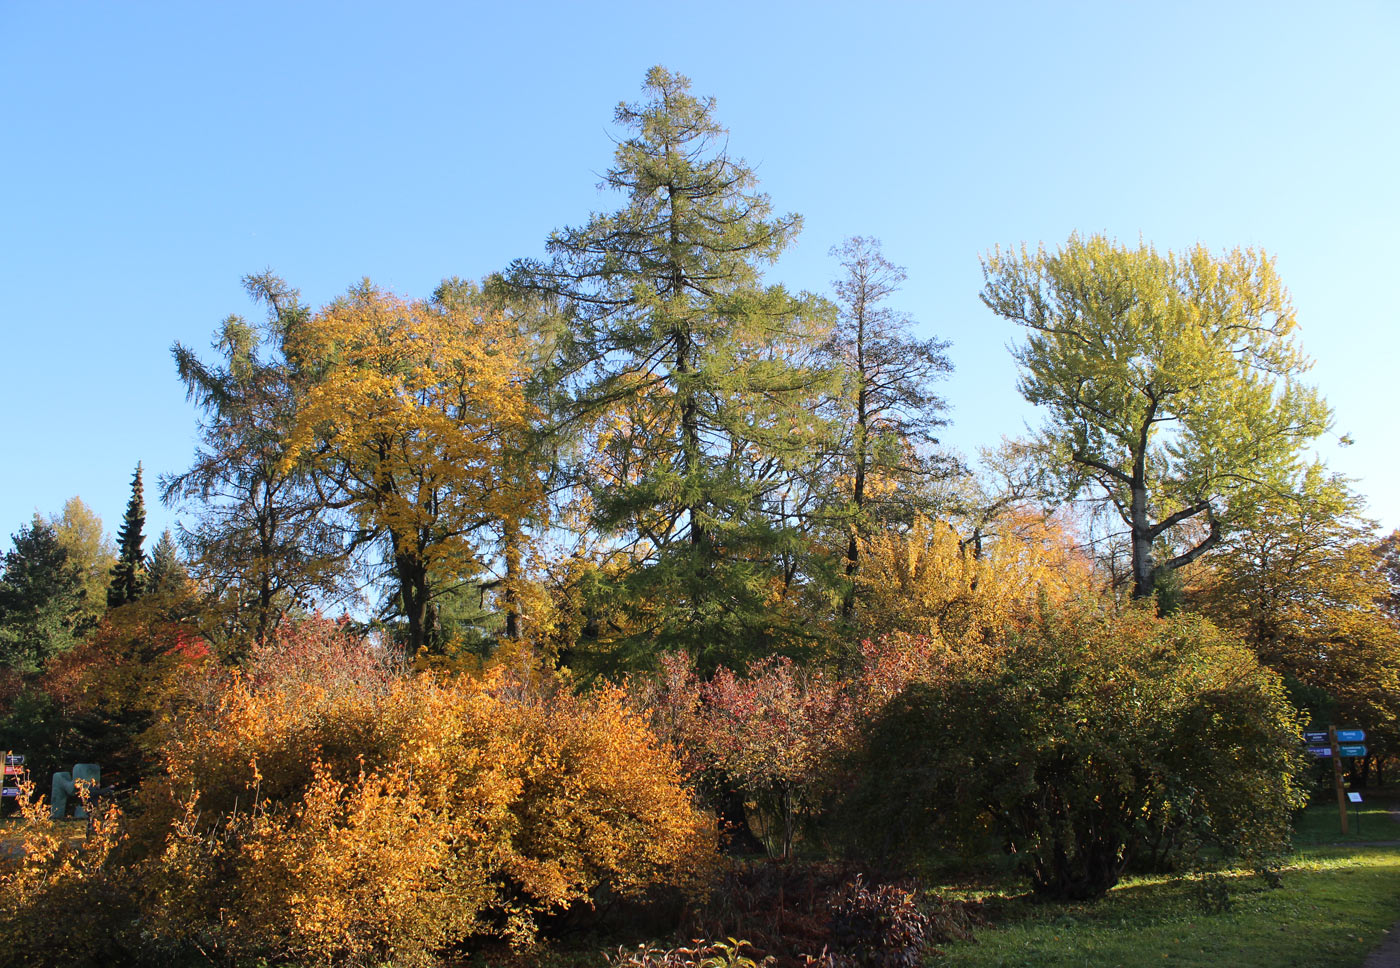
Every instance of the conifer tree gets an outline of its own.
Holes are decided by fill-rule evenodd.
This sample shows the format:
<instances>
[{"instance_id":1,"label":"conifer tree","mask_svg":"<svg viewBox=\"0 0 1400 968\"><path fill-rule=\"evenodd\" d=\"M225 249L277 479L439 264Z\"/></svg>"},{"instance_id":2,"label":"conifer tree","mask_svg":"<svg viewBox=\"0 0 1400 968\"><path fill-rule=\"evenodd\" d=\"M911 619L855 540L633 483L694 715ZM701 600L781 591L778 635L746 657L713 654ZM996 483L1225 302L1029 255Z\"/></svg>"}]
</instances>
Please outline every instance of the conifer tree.
<instances>
[{"instance_id":1,"label":"conifer tree","mask_svg":"<svg viewBox=\"0 0 1400 968\"><path fill-rule=\"evenodd\" d=\"M164 502L196 511L195 525L181 534L200 585L216 603L222 631L241 646L266 641L283 616L294 608L342 600L350 594L351 554L339 528L347 523L327 507L303 461L285 467L286 441L295 418L295 399L283 347L288 333L312 316L297 290L269 271L243 278L247 293L267 310L264 321L252 323L234 314L224 320L215 336L219 359L206 363L190 348L177 343L171 349L188 398L200 413L198 444L190 470L162 479Z\"/></svg>"},{"instance_id":2,"label":"conifer tree","mask_svg":"<svg viewBox=\"0 0 1400 968\"><path fill-rule=\"evenodd\" d=\"M154 593L178 591L188 578L188 573L179 556L171 531L167 528L162 534L152 552L147 584L148 590Z\"/></svg>"},{"instance_id":3,"label":"conifer tree","mask_svg":"<svg viewBox=\"0 0 1400 968\"><path fill-rule=\"evenodd\" d=\"M111 582L108 589L107 599L109 608L114 608L135 600L143 593L146 581L146 562L143 550L145 513L141 465L139 461L133 477L131 494L118 537L118 559L111 572Z\"/></svg>"},{"instance_id":4,"label":"conifer tree","mask_svg":"<svg viewBox=\"0 0 1400 968\"><path fill-rule=\"evenodd\" d=\"M70 649L82 634L91 628L93 621L86 609L81 569L70 557L51 526L36 515L30 524L12 536L13 548L0 559L0 666L23 672L37 672L47 659Z\"/></svg>"},{"instance_id":5,"label":"conifer tree","mask_svg":"<svg viewBox=\"0 0 1400 968\"><path fill-rule=\"evenodd\" d=\"M726 131L713 118L714 101L691 96L688 79L655 66L646 77L647 103L619 105L614 120L632 133L619 143L604 186L626 194L621 210L554 233L549 240L550 262L517 261L507 276L517 289L556 298L569 317L558 373L572 393L570 421L590 435L589 462L581 470L597 529L620 553L621 563L604 590L633 614L615 644L640 659L657 648L689 647L706 664L771 650L779 640L801 635L800 628L775 629L782 612L772 606L773 589L784 582L775 558L792 538L778 503L825 427L814 404L832 375L806 363L829 328L830 305L762 282L761 266L773 262L801 228L798 215L773 216L749 166L728 154Z\"/></svg>"},{"instance_id":6,"label":"conifer tree","mask_svg":"<svg viewBox=\"0 0 1400 968\"><path fill-rule=\"evenodd\" d=\"M945 340L914 338L911 318L884 305L906 279L905 270L888 262L875 239L853 236L830 253L841 258L845 275L834 284L841 312L826 349L842 370L845 389L839 404L841 478L850 482L848 496L851 514L845 566L849 586L842 607L843 616L850 617L854 604L860 540L880 524L898 521L908 525L922 509L919 498L928 481L951 474L954 462L935 453L937 430L945 424L946 403L931 390L931 384L952 372Z\"/></svg>"}]
</instances>

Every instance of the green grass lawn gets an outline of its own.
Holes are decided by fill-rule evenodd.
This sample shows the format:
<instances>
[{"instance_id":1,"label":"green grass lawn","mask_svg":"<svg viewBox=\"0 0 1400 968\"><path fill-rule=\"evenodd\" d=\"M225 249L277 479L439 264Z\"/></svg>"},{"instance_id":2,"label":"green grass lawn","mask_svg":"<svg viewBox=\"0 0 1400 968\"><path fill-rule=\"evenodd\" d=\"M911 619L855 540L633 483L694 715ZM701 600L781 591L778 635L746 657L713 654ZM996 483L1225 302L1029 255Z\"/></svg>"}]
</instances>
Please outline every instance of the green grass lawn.
<instances>
[{"instance_id":1,"label":"green grass lawn","mask_svg":"<svg viewBox=\"0 0 1400 968\"><path fill-rule=\"evenodd\" d=\"M1333 794L1320 799L1308 807L1298 819L1295 825L1294 844L1300 848L1335 843L1352 843L1385 840L1400 840L1400 827L1391 811L1400 809L1400 791L1392 788L1382 791L1362 791L1363 804L1348 804L1349 834L1343 837L1340 830L1340 814Z\"/></svg>"},{"instance_id":2,"label":"green grass lawn","mask_svg":"<svg viewBox=\"0 0 1400 968\"><path fill-rule=\"evenodd\" d=\"M1243 871L1227 873L1230 910L1206 914L1194 881L1164 877L1134 878L1119 885L1103 900L1087 904L1038 903L1025 898L1007 898L993 925L980 931L974 942L949 945L938 964L980 968L1173 965L1203 968L1346 968L1359 966L1400 917L1400 847L1320 846L1326 841L1340 839L1336 801L1310 806L1299 822L1299 850L1282 871L1283 888L1271 890L1259 876ZM1386 798L1368 798L1360 836L1353 833L1347 841L1400 839L1400 826L1386 811Z\"/></svg>"}]
</instances>

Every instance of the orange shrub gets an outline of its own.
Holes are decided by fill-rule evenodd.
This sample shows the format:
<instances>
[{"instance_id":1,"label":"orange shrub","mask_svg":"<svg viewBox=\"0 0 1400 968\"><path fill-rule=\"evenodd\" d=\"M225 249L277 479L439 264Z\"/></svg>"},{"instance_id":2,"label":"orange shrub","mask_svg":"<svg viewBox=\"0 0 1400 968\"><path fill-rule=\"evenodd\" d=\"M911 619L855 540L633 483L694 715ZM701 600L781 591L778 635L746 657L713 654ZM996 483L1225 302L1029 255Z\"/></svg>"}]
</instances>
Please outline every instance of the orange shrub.
<instances>
[{"instance_id":1,"label":"orange shrub","mask_svg":"<svg viewBox=\"0 0 1400 968\"><path fill-rule=\"evenodd\" d=\"M26 776L20 779L19 816L4 839L0 873L0 964L62 964L66 966L98 965L123 960L132 941L129 928L136 914L123 872L113 861L125 838L122 812L108 801L96 802L85 787L79 795L90 816L88 824L51 820L47 801L34 796L34 783Z\"/></svg>"},{"instance_id":2,"label":"orange shrub","mask_svg":"<svg viewBox=\"0 0 1400 968\"><path fill-rule=\"evenodd\" d=\"M233 680L212 716L166 747L165 774L142 791L145 813L134 835L144 844L149 925L173 942L211 945L234 957L290 957L305 961L422 963L434 953L487 933L525 944L534 939L543 916L587 900L602 886L627 895L657 884L696 889L704 882L715 852L714 821L693 806L672 755L614 690L583 697L525 689L499 674L482 679L397 678L344 653L337 667L354 675L315 675L326 651L345 648L335 633L320 629L300 663L283 664L273 675L255 660L249 674Z\"/></svg>"}]
</instances>

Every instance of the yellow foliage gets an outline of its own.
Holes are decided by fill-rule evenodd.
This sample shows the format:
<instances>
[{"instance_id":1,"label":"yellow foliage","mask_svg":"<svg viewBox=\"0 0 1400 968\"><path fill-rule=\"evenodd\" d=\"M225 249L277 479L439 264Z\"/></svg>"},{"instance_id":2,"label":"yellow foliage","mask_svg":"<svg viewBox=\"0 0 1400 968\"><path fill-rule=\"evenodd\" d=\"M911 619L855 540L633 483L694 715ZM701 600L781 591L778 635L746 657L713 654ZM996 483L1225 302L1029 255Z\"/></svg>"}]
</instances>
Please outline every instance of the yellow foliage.
<instances>
[{"instance_id":1,"label":"yellow foliage","mask_svg":"<svg viewBox=\"0 0 1400 968\"><path fill-rule=\"evenodd\" d=\"M354 515L362 529L385 536L401 581L416 576L403 591L423 595L474 578L491 566L482 554L485 544L499 543L507 560L500 594L519 598L520 562L528 547L521 523L544 516L544 493L526 442L534 412L525 395L530 346L517 321L490 309L470 292L454 290L433 300L407 300L364 283L289 331L286 348L301 387L283 467L304 459L336 485L339 505Z\"/></svg>"},{"instance_id":2,"label":"yellow foliage","mask_svg":"<svg viewBox=\"0 0 1400 968\"><path fill-rule=\"evenodd\" d=\"M165 775L144 790L140 837L150 858L146 875L153 899L152 920L178 942L211 933L235 956L285 956L315 963L381 961L413 965L439 951L488 932L525 945L535 937L541 916L588 900L601 885L626 895L657 884L696 890L704 883L715 853L714 821L692 805L674 758L613 690L579 698L566 691L550 693L494 670L478 678L365 678L357 682L310 674L259 682L252 675L234 680L213 716L168 746Z\"/></svg>"},{"instance_id":3,"label":"yellow foliage","mask_svg":"<svg viewBox=\"0 0 1400 968\"><path fill-rule=\"evenodd\" d=\"M126 839L123 814L113 803L97 803L91 790L79 784L79 799L90 815L87 824L51 818L47 801L35 795L34 784L27 775L19 779L18 818L4 844L5 858L0 869L0 931L4 938L0 964L62 963L67 964L103 963L103 957L117 957L118 934L131 918L121 876L111 861Z\"/></svg>"},{"instance_id":4,"label":"yellow foliage","mask_svg":"<svg viewBox=\"0 0 1400 968\"><path fill-rule=\"evenodd\" d=\"M999 538L986 544L979 556L947 523L919 518L907 532L884 531L862 540L860 558L862 565L859 621L867 634L901 632L938 638L952 646L971 646L992 641L1033 615L1041 596L1055 602L1064 601L1091 584L1090 563L1077 552L1067 533L1052 520L1029 512L1009 513L999 526Z\"/></svg>"}]
</instances>

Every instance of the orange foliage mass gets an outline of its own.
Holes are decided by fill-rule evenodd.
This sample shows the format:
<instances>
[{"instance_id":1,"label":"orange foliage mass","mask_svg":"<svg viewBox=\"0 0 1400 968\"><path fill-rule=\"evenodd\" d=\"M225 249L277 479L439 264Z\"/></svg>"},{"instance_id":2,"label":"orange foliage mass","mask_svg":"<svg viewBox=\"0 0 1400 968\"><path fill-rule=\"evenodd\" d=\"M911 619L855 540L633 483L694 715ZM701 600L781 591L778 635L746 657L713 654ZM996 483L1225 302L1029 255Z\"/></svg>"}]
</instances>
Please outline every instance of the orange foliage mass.
<instances>
[{"instance_id":1,"label":"orange foliage mass","mask_svg":"<svg viewBox=\"0 0 1400 968\"><path fill-rule=\"evenodd\" d=\"M331 626L304 629L297 663L269 656L228 686L212 715L166 747L165 773L142 792L146 811L133 835L145 845L155 924L181 939L216 930L229 951L327 962L350 958L413 964L476 935L493 934L526 944L535 936L542 916L589 899L602 884L625 895L655 884L698 889L715 855L714 821L693 806L673 757L614 690L583 697L522 687L498 672L479 679L400 678L354 648Z\"/></svg>"}]
</instances>

